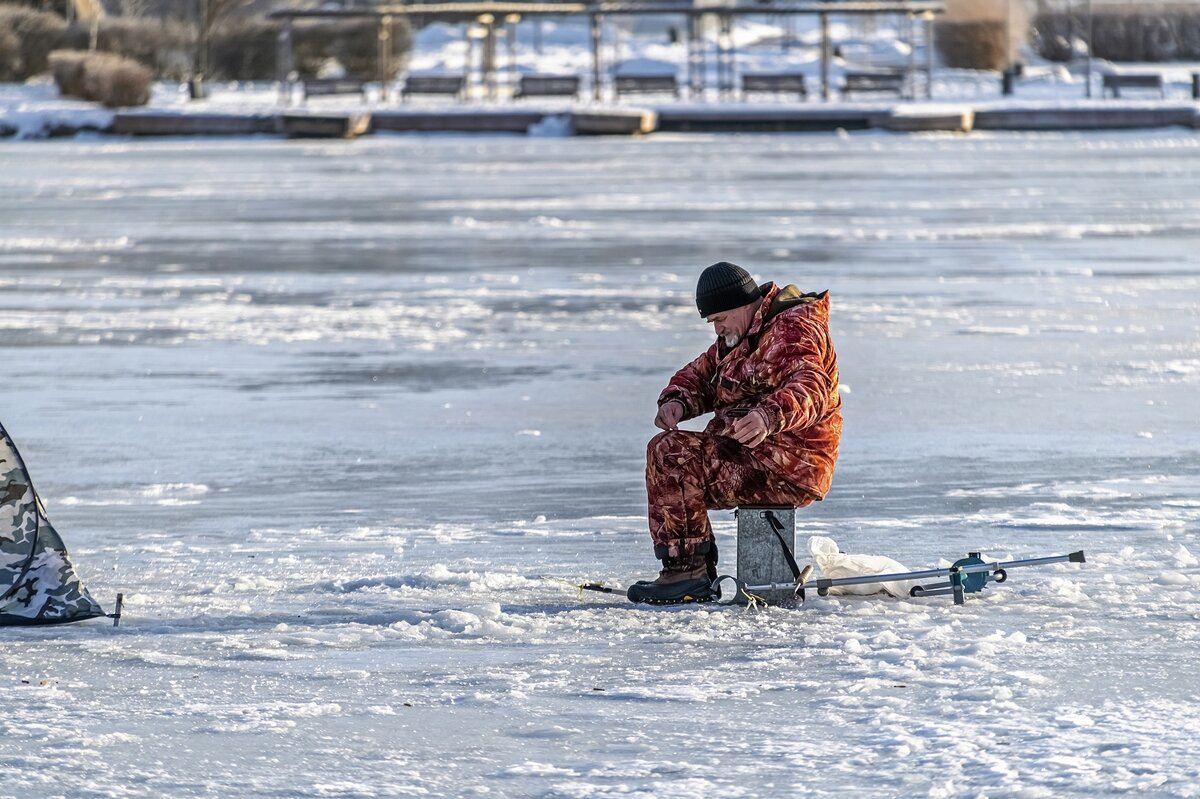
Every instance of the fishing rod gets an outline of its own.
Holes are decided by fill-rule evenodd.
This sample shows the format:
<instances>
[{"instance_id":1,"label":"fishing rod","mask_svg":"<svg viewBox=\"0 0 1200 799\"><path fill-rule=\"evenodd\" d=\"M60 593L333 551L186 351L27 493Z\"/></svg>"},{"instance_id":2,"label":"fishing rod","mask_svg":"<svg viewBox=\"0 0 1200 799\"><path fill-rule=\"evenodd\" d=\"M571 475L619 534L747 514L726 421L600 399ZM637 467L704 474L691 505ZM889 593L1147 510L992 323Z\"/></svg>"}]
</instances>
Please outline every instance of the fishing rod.
<instances>
[{"instance_id":1,"label":"fishing rod","mask_svg":"<svg viewBox=\"0 0 1200 799\"><path fill-rule=\"evenodd\" d=\"M813 569L811 563L798 570L795 581L750 584L731 575L719 575L711 585L723 604L739 603L768 604L761 595L776 592L790 592L791 596L804 601L807 591L814 590L821 597L828 596L832 588L841 586L921 581L909 589L908 594L914 598L953 594L955 605L964 604L966 594L979 593L990 583L1007 582L1009 569L1065 563L1086 563L1085 553L1081 550L1067 554L1005 561L984 561L979 552L972 552L949 567L906 572L839 578L824 578L810 579ZM581 584L560 580L579 590L621 595L627 593L625 588L594 581ZM733 582L733 592L729 594L722 590L722 583ZM925 581L943 579L933 584Z\"/></svg>"},{"instance_id":2,"label":"fishing rod","mask_svg":"<svg viewBox=\"0 0 1200 799\"><path fill-rule=\"evenodd\" d=\"M793 596L804 600L806 590L815 589L819 596L826 597L832 588L839 586L920 581L942 578L946 581L911 586L908 593L911 598L952 594L956 605L964 604L965 594L981 592L989 582L1002 583L1007 581L1009 569L1064 563L1086 563L1084 551L1080 550L1069 554L1007 561L984 562L979 552L972 552L949 567L908 572L840 578L801 579L794 582L781 582L750 586L731 575L720 575L714 583L714 588L721 594L720 584L726 581L734 581L735 589L733 601L755 599L757 594L775 591L792 591Z\"/></svg>"}]
</instances>

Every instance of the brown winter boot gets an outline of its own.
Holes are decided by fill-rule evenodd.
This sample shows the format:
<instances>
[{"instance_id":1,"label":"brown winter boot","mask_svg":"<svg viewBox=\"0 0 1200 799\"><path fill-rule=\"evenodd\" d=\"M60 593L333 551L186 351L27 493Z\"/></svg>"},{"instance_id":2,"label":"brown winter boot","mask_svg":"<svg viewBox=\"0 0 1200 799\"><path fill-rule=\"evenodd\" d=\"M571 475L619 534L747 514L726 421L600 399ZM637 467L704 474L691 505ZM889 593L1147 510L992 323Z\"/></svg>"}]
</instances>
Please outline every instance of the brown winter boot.
<instances>
[{"instance_id":1,"label":"brown winter boot","mask_svg":"<svg viewBox=\"0 0 1200 799\"><path fill-rule=\"evenodd\" d=\"M630 601L637 603L662 604L675 604L691 602L708 602L719 598L719 593L714 589L710 571L715 572L715 558L700 553L676 558L665 558L658 578L652 581L639 581L628 589L627 596Z\"/></svg>"}]
</instances>

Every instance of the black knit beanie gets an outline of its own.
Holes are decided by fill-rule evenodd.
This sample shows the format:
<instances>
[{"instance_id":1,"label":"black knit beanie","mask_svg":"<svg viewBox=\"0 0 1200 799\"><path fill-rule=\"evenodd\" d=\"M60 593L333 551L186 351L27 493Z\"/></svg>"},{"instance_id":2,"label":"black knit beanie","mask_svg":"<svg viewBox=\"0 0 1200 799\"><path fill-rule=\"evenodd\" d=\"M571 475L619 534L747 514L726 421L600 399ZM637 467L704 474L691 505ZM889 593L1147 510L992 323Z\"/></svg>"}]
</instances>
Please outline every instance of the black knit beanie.
<instances>
[{"instance_id":1,"label":"black knit beanie","mask_svg":"<svg viewBox=\"0 0 1200 799\"><path fill-rule=\"evenodd\" d=\"M751 275L744 268L729 262L718 262L706 268L699 278L696 291L696 302L701 316L705 317L746 305L761 298L761 291Z\"/></svg>"}]
</instances>

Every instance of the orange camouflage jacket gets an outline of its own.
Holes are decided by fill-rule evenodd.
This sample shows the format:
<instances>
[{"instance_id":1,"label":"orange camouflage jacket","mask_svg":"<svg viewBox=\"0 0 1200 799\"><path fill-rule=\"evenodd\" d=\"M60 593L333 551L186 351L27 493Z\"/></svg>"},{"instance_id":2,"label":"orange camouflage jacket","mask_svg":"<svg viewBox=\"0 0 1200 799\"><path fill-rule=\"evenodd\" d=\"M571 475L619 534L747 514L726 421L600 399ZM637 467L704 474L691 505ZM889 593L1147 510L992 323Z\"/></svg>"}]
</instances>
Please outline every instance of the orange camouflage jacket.
<instances>
[{"instance_id":1,"label":"orange camouflage jacket","mask_svg":"<svg viewBox=\"0 0 1200 799\"><path fill-rule=\"evenodd\" d=\"M685 407L684 420L715 412L704 432L724 436L734 420L754 410L762 414L770 432L766 439L748 452L765 468L821 500L829 490L837 458L842 426L838 365L829 330L829 293L803 294L793 284L782 288L770 282L762 286L763 298L746 335L732 350L719 338L707 351L675 374L658 399L659 406L674 399Z\"/></svg>"}]
</instances>

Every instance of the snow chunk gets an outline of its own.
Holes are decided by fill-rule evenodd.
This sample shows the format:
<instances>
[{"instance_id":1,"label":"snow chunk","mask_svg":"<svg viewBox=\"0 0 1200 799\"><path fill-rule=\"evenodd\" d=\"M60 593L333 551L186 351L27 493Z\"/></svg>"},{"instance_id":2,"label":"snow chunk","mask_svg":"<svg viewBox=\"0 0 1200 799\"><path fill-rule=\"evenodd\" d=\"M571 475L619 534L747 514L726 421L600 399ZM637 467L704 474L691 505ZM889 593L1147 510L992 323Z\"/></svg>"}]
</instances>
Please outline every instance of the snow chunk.
<instances>
[{"instance_id":1,"label":"snow chunk","mask_svg":"<svg viewBox=\"0 0 1200 799\"><path fill-rule=\"evenodd\" d=\"M1192 567L1200 565L1200 559L1197 559L1182 543L1175 552L1174 557L1176 566L1181 568Z\"/></svg>"},{"instance_id":2,"label":"snow chunk","mask_svg":"<svg viewBox=\"0 0 1200 799\"><path fill-rule=\"evenodd\" d=\"M1058 716L1057 721L1060 727L1065 728L1085 728L1094 727L1096 722L1089 716L1079 713L1069 713Z\"/></svg>"}]
</instances>

